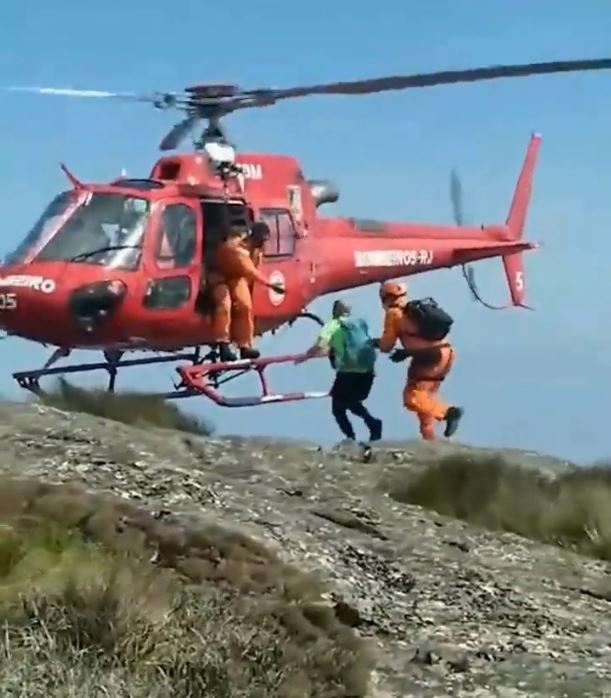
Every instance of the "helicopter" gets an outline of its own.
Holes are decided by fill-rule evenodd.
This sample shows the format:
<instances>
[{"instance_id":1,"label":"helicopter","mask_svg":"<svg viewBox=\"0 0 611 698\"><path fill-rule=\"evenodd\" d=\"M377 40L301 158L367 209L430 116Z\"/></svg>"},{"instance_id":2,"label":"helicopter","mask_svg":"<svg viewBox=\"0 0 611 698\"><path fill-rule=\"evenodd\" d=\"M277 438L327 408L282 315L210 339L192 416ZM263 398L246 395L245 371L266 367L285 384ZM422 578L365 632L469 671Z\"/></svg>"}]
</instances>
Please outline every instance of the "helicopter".
<instances>
[{"instance_id":1,"label":"helicopter","mask_svg":"<svg viewBox=\"0 0 611 698\"><path fill-rule=\"evenodd\" d=\"M248 232L256 220L266 222L270 230L261 267L275 289L256 284L252 293L257 337L306 317L323 323L306 308L316 299L327 294L444 268L460 266L473 297L490 309L527 308L522 254L540 246L522 239L541 137L532 133L505 222L492 225L464 225L460 211L460 180L451 179L455 226L320 216L319 208L338 201L340 194L333 180L306 179L297 158L288 155L240 152L228 137L221 119L236 111L273 105L282 100L313 95L352 95L552 73L611 69L611 58L507 65L340 82L292 88L242 90L233 85L195 85L180 92L128 93L45 87L10 87L6 90L79 97L118 99L151 104L158 110L179 109L187 116L172 128L158 146L161 151L176 150L190 134L194 152L164 153L154 164L147 178L120 177L106 183L82 181L61 163L69 185L51 201L18 246L6 256L0 269L0 328L9 336L18 336L55 349L43 368L12 374L21 387L38 394L42 376L104 370L109 374L108 391L114 391L118 369L147 364L178 363L174 390L160 394L169 399L202 395L225 407L240 407L325 397L326 391L282 393L271 391L264 373L269 366L297 360L298 354L221 362L212 339L211 315L201 309L201 291L216 248L230 226ZM500 256L510 294L509 304L497 307L485 302L478 293L470 264ZM253 370L260 376L261 395L228 398L219 390L223 384ZM76 349L103 351L104 362L53 366ZM124 360L127 352L148 352L156 355Z\"/></svg>"}]
</instances>

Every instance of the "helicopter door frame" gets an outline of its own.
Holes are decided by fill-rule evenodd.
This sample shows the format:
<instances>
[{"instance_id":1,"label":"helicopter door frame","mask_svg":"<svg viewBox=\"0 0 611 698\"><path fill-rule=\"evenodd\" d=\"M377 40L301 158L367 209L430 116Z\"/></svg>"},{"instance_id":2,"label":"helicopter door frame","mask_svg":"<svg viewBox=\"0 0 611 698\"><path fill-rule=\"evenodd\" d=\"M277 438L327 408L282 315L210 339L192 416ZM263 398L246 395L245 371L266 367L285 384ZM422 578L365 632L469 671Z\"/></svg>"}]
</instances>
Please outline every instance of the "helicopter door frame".
<instances>
[{"instance_id":1,"label":"helicopter door frame","mask_svg":"<svg viewBox=\"0 0 611 698\"><path fill-rule=\"evenodd\" d=\"M179 314L185 319L193 313L200 286L202 270L202 215L198 199L183 197L167 197L155 203L148 228L145 245L143 270L145 275L145 284L142 306L145 311L157 313L161 312L171 314L175 317ZM168 326L168 332L173 331Z\"/></svg>"},{"instance_id":2,"label":"helicopter door frame","mask_svg":"<svg viewBox=\"0 0 611 698\"><path fill-rule=\"evenodd\" d=\"M247 230L249 230L254 220L252 208L245 201L238 199L224 199L220 197L203 197L199 199L200 211L202 215L202 240L201 242L203 263L208 271L208 265L213 258L215 248L221 241L223 232L221 223L216 236L213 236L211 241L207 230L207 225L206 206L223 207L228 207L229 211L229 218L226 222L232 227L243 227ZM231 215L231 208L235 210L241 209L240 213L245 214L245 217L240 216L239 218Z\"/></svg>"}]
</instances>

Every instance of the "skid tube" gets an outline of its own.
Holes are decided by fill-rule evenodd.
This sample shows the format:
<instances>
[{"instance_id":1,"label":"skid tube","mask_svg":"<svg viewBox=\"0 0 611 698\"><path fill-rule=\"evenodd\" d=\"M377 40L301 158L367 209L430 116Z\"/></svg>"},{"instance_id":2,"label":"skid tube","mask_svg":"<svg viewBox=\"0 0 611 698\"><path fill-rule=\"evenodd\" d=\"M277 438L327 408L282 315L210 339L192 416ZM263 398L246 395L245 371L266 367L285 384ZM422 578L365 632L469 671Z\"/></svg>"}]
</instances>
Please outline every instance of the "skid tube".
<instances>
[{"instance_id":1,"label":"skid tube","mask_svg":"<svg viewBox=\"0 0 611 698\"><path fill-rule=\"evenodd\" d=\"M289 363L305 358L305 354L296 354L250 360L248 359L231 362L224 362L208 363L190 366L181 366L176 369L181 378L181 382L176 388L184 387L192 394L197 393L207 397L218 405L225 407L244 407L330 397L328 391L313 391L286 393L271 393L264 372L269 365ZM262 394L257 396L237 397L226 397L218 390L219 384L216 374L234 371L238 371L239 375L252 370L257 372L260 381Z\"/></svg>"},{"instance_id":2,"label":"skid tube","mask_svg":"<svg viewBox=\"0 0 611 698\"><path fill-rule=\"evenodd\" d=\"M14 373L13 377L21 387L39 396L44 393L40 386L40 379L46 376L73 374L104 370L109 374L108 392L113 392L118 369L139 366L160 364L187 360L192 365L176 367L180 377L179 383L174 385L174 391L155 394L156 398L177 399L204 395L220 406L235 407L329 397L329 392L300 392L281 394L271 394L264 373L266 367L273 364L289 363L305 356L301 354L227 362L220 362L213 351L201 358L199 351L191 353L179 353L170 355L52 367ZM227 398L218 391L221 386L253 370L256 371L261 381L262 395L242 398Z\"/></svg>"},{"instance_id":3,"label":"skid tube","mask_svg":"<svg viewBox=\"0 0 611 698\"><path fill-rule=\"evenodd\" d=\"M174 362L185 360L195 363L202 360L198 351L191 353L181 353L164 356L147 357L143 358L70 365L12 373L13 377L21 387L37 395L41 395L44 391L40 388L40 379L46 376L82 373L94 371L105 370L110 375L108 391L114 393L115 381L118 369L123 368ZM173 399L193 396L199 393L186 390L181 390L168 393L162 393L157 396L167 399Z\"/></svg>"}]
</instances>

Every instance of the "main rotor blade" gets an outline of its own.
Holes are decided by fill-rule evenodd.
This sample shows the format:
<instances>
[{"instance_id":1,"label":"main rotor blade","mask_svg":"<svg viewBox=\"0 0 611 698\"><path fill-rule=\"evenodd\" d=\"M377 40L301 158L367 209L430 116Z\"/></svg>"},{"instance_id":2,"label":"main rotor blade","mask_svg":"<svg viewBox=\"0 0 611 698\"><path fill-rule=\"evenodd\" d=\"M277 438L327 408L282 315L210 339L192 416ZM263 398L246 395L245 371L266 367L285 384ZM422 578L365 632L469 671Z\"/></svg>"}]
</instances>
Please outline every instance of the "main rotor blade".
<instances>
[{"instance_id":1,"label":"main rotor blade","mask_svg":"<svg viewBox=\"0 0 611 698\"><path fill-rule=\"evenodd\" d=\"M151 103L158 109L178 108L186 111L190 118L180 124L167 135L163 142L162 149L172 149L194 125L193 118L208 119L213 118L217 119L234 111L249 108L271 106L279 100L320 94L341 95L351 95L377 93L385 91L427 87L534 75L611 69L611 58L592 59L491 66L470 69L442 71L350 81L346 81L282 89L264 89L242 90L232 86L200 86L187 89L181 93L171 92L157 92L145 94L112 92L99 90L86 90L67 88L18 86L5 88L5 90L77 97L109 98Z\"/></svg>"},{"instance_id":2,"label":"main rotor blade","mask_svg":"<svg viewBox=\"0 0 611 698\"><path fill-rule=\"evenodd\" d=\"M194 128L199 119L197 116L190 116L185 119L174 126L166 135L162 140L159 147L162 151L175 149Z\"/></svg>"},{"instance_id":3,"label":"main rotor blade","mask_svg":"<svg viewBox=\"0 0 611 698\"><path fill-rule=\"evenodd\" d=\"M341 94L346 95L376 93L384 91L433 86L447 84L463 83L513 77L522 77L531 75L611 69L611 58L562 61L492 66L470 69L443 71L351 81L347 81L283 89L254 90L250 93L256 99L258 94L264 99L275 100L319 94Z\"/></svg>"},{"instance_id":4,"label":"main rotor blade","mask_svg":"<svg viewBox=\"0 0 611 698\"><path fill-rule=\"evenodd\" d=\"M128 100L133 101L153 102L159 97L154 94L122 93L97 90L87 90L68 88L42 87L34 86L10 86L3 89L8 91L19 92L30 92L39 94L91 98L108 98Z\"/></svg>"}]
</instances>

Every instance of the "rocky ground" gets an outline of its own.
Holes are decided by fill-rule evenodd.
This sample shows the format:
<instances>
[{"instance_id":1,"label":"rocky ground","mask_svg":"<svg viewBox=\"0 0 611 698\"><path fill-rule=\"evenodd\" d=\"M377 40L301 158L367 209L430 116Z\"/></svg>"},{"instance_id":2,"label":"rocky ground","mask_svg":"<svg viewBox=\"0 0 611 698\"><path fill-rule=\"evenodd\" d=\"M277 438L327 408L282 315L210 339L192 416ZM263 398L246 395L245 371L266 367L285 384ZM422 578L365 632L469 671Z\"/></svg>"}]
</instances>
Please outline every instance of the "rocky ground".
<instances>
[{"instance_id":1,"label":"rocky ground","mask_svg":"<svg viewBox=\"0 0 611 698\"><path fill-rule=\"evenodd\" d=\"M357 453L321 450L315 445L247 439L208 439L167 430L134 427L82 414L67 413L47 406L18 404L0 406L0 436L3 446L2 472L36 476L52 482L77 481L92 489L110 491L156 512L168 511L186 518L236 527L265 542L288 561L319 572L332 584L334 600L348 623L377 642L380 657L369 694L378 698L466 696L568 696L611 696L611 568L609 564L508 534L488 532L395 500L387 494L393 484L445 453L463 447L449 445L385 444L376 449L372 462L363 462ZM570 464L533 454L509 453L512 458L551 474L569 468Z\"/></svg>"}]
</instances>

